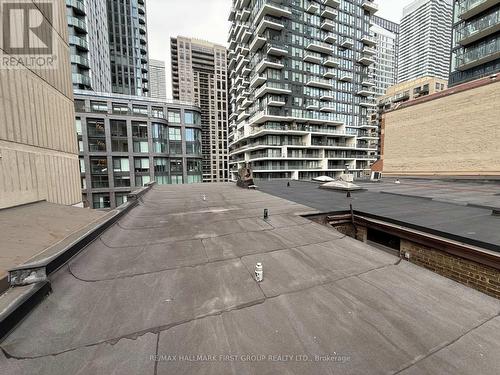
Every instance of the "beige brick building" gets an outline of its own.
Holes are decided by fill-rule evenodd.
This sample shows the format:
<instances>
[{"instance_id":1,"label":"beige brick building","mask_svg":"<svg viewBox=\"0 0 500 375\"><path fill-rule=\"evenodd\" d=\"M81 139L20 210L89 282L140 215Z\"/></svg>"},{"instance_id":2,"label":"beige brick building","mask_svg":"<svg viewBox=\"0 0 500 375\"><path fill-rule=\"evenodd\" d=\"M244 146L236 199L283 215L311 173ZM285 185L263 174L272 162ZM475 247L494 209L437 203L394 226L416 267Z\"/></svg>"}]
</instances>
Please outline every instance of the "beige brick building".
<instances>
[{"instance_id":1,"label":"beige brick building","mask_svg":"<svg viewBox=\"0 0 500 375\"><path fill-rule=\"evenodd\" d=\"M57 57L57 69L32 69L22 66L14 68L0 68L0 209L42 200L67 205L78 204L81 200L78 154L74 120L74 111L72 97L71 66L69 60L69 48L67 40L67 24L65 0L58 0L53 2L55 7L54 18L51 23L54 31L54 50ZM10 57L1 45L0 53L2 57Z\"/></svg>"},{"instance_id":2,"label":"beige brick building","mask_svg":"<svg viewBox=\"0 0 500 375\"><path fill-rule=\"evenodd\" d=\"M500 176L500 82L498 77L489 77L459 86L403 104L396 109L383 114L381 125L381 159L373 165L374 170L383 171L384 175L403 176Z\"/></svg>"}]
</instances>

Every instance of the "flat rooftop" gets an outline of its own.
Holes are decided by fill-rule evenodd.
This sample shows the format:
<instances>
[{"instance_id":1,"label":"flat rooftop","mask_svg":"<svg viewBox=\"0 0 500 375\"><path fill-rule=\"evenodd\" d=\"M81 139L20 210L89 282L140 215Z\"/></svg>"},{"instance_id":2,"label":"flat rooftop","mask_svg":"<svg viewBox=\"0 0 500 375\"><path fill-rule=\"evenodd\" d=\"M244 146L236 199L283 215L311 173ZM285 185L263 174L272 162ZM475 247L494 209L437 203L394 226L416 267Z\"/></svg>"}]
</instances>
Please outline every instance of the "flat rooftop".
<instances>
[{"instance_id":1,"label":"flat rooftop","mask_svg":"<svg viewBox=\"0 0 500 375\"><path fill-rule=\"evenodd\" d=\"M423 227L472 240L490 244L500 252L500 216L492 216L492 210L500 210L500 183L463 182L436 180L400 179L401 184L396 184L392 178L388 181L377 183L373 182L357 183L366 190L351 192L351 198L347 198L345 192L319 189L319 184L310 182L293 181L288 188L286 181L258 181L260 190L318 210L322 212L349 210L351 204L355 210Z\"/></svg>"},{"instance_id":2,"label":"flat rooftop","mask_svg":"<svg viewBox=\"0 0 500 375\"><path fill-rule=\"evenodd\" d=\"M41 201L34 203L0 210L0 280L6 278L8 270L23 263L45 251L46 249L59 243L71 234L104 217L105 213L101 211L66 206Z\"/></svg>"},{"instance_id":3,"label":"flat rooftop","mask_svg":"<svg viewBox=\"0 0 500 375\"><path fill-rule=\"evenodd\" d=\"M292 193L315 185L293 184L286 199L260 191L244 190L230 184L210 184L155 186L140 199L140 203L55 274L52 280L53 291L0 345L0 374L257 374L413 374L430 373L451 374L497 374L500 367L500 305L498 300L438 275L302 217L318 208L325 211L311 196L300 204ZM256 262L263 262L264 280L257 284L253 275ZM278 194L284 182L259 184L265 190ZM262 218L265 207L269 210L269 219Z\"/></svg>"}]
</instances>

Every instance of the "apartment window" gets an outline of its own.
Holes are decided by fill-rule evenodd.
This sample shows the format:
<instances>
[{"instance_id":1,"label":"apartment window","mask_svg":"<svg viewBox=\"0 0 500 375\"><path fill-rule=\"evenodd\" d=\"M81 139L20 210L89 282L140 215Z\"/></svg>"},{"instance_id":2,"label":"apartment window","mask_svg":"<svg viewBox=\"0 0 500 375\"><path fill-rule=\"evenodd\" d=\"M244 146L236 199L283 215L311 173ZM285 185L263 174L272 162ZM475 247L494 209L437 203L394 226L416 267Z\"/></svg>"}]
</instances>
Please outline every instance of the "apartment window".
<instances>
[{"instance_id":1,"label":"apartment window","mask_svg":"<svg viewBox=\"0 0 500 375\"><path fill-rule=\"evenodd\" d=\"M149 173L149 169L150 167L149 162L149 158L135 158L134 161L134 171L137 173Z\"/></svg>"},{"instance_id":2,"label":"apartment window","mask_svg":"<svg viewBox=\"0 0 500 375\"><path fill-rule=\"evenodd\" d=\"M108 175L92 175L91 178L92 188L108 188L109 186L109 182Z\"/></svg>"},{"instance_id":3,"label":"apartment window","mask_svg":"<svg viewBox=\"0 0 500 375\"><path fill-rule=\"evenodd\" d=\"M154 158L154 170L155 174L163 174L168 173L168 159L166 158Z\"/></svg>"},{"instance_id":4,"label":"apartment window","mask_svg":"<svg viewBox=\"0 0 500 375\"><path fill-rule=\"evenodd\" d=\"M110 206L110 195L105 193L103 194L93 194L93 207L94 209L98 209L109 208Z\"/></svg>"},{"instance_id":5,"label":"apartment window","mask_svg":"<svg viewBox=\"0 0 500 375\"><path fill-rule=\"evenodd\" d=\"M116 172L129 172L130 170L129 159L127 158L115 158L117 157L113 158L113 171Z\"/></svg>"},{"instance_id":6,"label":"apartment window","mask_svg":"<svg viewBox=\"0 0 500 375\"><path fill-rule=\"evenodd\" d=\"M152 107L152 117L159 118L164 118L164 111L162 107Z\"/></svg>"},{"instance_id":7,"label":"apartment window","mask_svg":"<svg viewBox=\"0 0 500 375\"><path fill-rule=\"evenodd\" d=\"M192 125L194 124L199 125L201 124L201 117L199 113L191 111L185 111L185 124Z\"/></svg>"},{"instance_id":8,"label":"apartment window","mask_svg":"<svg viewBox=\"0 0 500 375\"><path fill-rule=\"evenodd\" d=\"M133 105L132 108L132 112L134 115L143 116L148 116L148 110L147 106Z\"/></svg>"},{"instance_id":9,"label":"apartment window","mask_svg":"<svg viewBox=\"0 0 500 375\"><path fill-rule=\"evenodd\" d=\"M128 201L128 193L115 193L115 199L117 208L118 207L122 205Z\"/></svg>"},{"instance_id":10,"label":"apartment window","mask_svg":"<svg viewBox=\"0 0 500 375\"><path fill-rule=\"evenodd\" d=\"M90 108L92 112L105 113L109 112L108 111L108 107L106 102L95 101L91 101L90 104Z\"/></svg>"},{"instance_id":11,"label":"apartment window","mask_svg":"<svg viewBox=\"0 0 500 375\"><path fill-rule=\"evenodd\" d=\"M112 120L110 121L111 135L113 137L127 137L127 128L126 121L122 120Z\"/></svg>"},{"instance_id":12,"label":"apartment window","mask_svg":"<svg viewBox=\"0 0 500 375\"><path fill-rule=\"evenodd\" d=\"M85 101L83 100L75 99L74 102L75 112L85 112Z\"/></svg>"},{"instance_id":13,"label":"apartment window","mask_svg":"<svg viewBox=\"0 0 500 375\"><path fill-rule=\"evenodd\" d=\"M115 175L114 178L114 184L115 188L126 187L130 187L131 185L130 176L128 175Z\"/></svg>"},{"instance_id":14,"label":"apartment window","mask_svg":"<svg viewBox=\"0 0 500 375\"><path fill-rule=\"evenodd\" d=\"M132 122L132 136L135 138L141 138L146 139L148 138L148 134L147 123L137 122Z\"/></svg>"},{"instance_id":15,"label":"apartment window","mask_svg":"<svg viewBox=\"0 0 500 375\"><path fill-rule=\"evenodd\" d=\"M128 104L124 103L112 103L112 112L115 114L123 115L127 115L129 113L129 109Z\"/></svg>"},{"instance_id":16,"label":"apartment window","mask_svg":"<svg viewBox=\"0 0 500 375\"><path fill-rule=\"evenodd\" d=\"M187 178L187 183L189 184L196 183L200 183L202 182L202 178L201 175L188 175Z\"/></svg>"},{"instance_id":17,"label":"apartment window","mask_svg":"<svg viewBox=\"0 0 500 375\"><path fill-rule=\"evenodd\" d=\"M149 183L150 183L150 176L148 175L144 175L142 176L136 176L135 179L135 185L136 187L140 187L144 186Z\"/></svg>"},{"instance_id":18,"label":"apartment window","mask_svg":"<svg viewBox=\"0 0 500 375\"><path fill-rule=\"evenodd\" d=\"M183 176L181 175L172 175L170 178L171 184L183 184Z\"/></svg>"},{"instance_id":19,"label":"apartment window","mask_svg":"<svg viewBox=\"0 0 500 375\"><path fill-rule=\"evenodd\" d=\"M136 153L148 153L149 151L148 141L133 141L133 152Z\"/></svg>"},{"instance_id":20,"label":"apartment window","mask_svg":"<svg viewBox=\"0 0 500 375\"><path fill-rule=\"evenodd\" d=\"M75 123L76 128L76 132L78 136L82 136L82 125L81 118L76 118Z\"/></svg>"},{"instance_id":21,"label":"apartment window","mask_svg":"<svg viewBox=\"0 0 500 375\"><path fill-rule=\"evenodd\" d=\"M107 160L106 158L97 158L93 157L91 158L90 159L90 169L92 174L106 174L108 173Z\"/></svg>"},{"instance_id":22,"label":"apartment window","mask_svg":"<svg viewBox=\"0 0 500 375\"><path fill-rule=\"evenodd\" d=\"M180 111L176 110L169 110L168 113L168 122L171 123L181 123L181 118Z\"/></svg>"},{"instance_id":23,"label":"apartment window","mask_svg":"<svg viewBox=\"0 0 500 375\"><path fill-rule=\"evenodd\" d=\"M182 159L172 159L170 162L170 169L171 173L181 173L183 172L183 168Z\"/></svg>"},{"instance_id":24,"label":"apartment window","mask_svg":"<svg viewBox=\"0 0 500 375\"><path fill-rule=\"evenodd\" d=\"M96 137L105 138L105 131L104 120L102 119L88 119L87 122L87 133L89 137Z\"/></svg>"},{"instance_id":25,"label":"apartment window","mask_svg":"<svg viewBox=\"0 0 500 375\"><path fill-rule=\"evenodd\" d=\"M164 185L169 184L169 177L166 175L157 175L159 176L155 176L155 180L158 185Z\"/></svg>"},{"instance_id":26,"label":"apartment window","mask_svg":"<svg viewBox=\"0 0 500 375\"><path fill-rule=\"evenodd\" d=\"M84 159L79 159L80 169L80 173L84 174L85 172L85 163Z\"/></svg>"},{"instance_id":27,"label":"apartment window","mask_svg":"<svg viewBox=\"0 0 500 375\"><path fill-rule=\"evenodd\" d=\"M195 160L187 159L187 172L190 173L197 173L201 172L201 161L199 160Z\"/></svg>"},{"instance_id":28,"label":"apartment window","mask_svg":"<svg viewBox=\"0 0 500 375\"><path fill-rule=\"evenodd\" d=\"M172 140L181 141L181 129L179 128L170 128L168 129L169 133L169 140L174 141Z\"/></svg>"}]
</instances>

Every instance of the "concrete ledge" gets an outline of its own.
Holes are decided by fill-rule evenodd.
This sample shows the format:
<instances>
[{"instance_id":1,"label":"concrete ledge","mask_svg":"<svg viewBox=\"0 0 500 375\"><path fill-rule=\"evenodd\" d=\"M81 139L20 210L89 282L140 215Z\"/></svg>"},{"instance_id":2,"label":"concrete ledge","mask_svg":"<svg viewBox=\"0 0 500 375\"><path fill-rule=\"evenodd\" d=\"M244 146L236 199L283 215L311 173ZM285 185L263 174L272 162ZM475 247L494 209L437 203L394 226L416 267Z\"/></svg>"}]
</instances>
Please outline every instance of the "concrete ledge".
<instances>
[{"instance_id":1,"label":"concrete ledge","mask_svg":"<svg viewBox=\"0 0 500 375\"><path fill-rule=\"evenodd\" d=\"M9 270L9 280L10 288L0 296L0 340L14 328L51 290L51 285L48 277L60 268L81 251L139 203L139 198L152 188L155 183L151 183L131 194L131 200L116 209L111 211L101 219L72 234L59 243L48 248L24 264ZM28 285L12 285L12 275L19 271L31 270L45 268L47 279L43 281Z\"/></svg>"},{"instance_id":2,"label":"concrete ledge","mask_svg":"<svg viewBox=\"0 0 500 375\"><path fill-rule=\"evenodd\" d=\"M0 296L0 340L15 328L33 308L37 306L51 291L51 284L47 281L16 288L12 288Z\"/></svg>"}]
</instances>

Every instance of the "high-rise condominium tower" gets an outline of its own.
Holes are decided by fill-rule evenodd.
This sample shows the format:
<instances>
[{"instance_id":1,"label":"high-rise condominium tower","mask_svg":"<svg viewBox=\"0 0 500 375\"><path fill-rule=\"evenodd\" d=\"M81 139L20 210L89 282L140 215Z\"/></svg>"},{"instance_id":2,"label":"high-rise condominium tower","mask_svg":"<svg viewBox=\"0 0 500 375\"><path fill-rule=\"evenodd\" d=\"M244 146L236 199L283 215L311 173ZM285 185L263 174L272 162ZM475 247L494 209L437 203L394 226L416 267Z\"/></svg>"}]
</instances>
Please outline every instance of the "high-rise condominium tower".
<instances>
[{"instance_id":1,"label":"high-rise condominium tower","mask_svg":"<svg viewBox=\"0 0 500 375\"><path fill-rule=\"evenodd\" d=\"M227 136L228 130L227 57L227 52L225 47L205 41L183 37L171 38L172 85L173 98L183 101L194 102L201 107L202 123L203 178L203 182L219 182L228 181L228 157Z\"/></svg>"},{"instance_id":2,"label":"high-rise condominium tower","mask_svg":"<svg viewBox=\"0 0 500 375\"><path fill-rule=\"evenodd\" d=\"M370 21L378 6L367 0L278 1L264 0L234 0L229 18L232 23L229 35L230 102L231 106L229 143L231 158L230 162L232 177L236 178L237 171L246 164L253 169L254 177L270 179L279 178L309 179L322 175L337 177L347 166L359 176L368 172L371 162L376 159L377 141L376 126L368 125L367 118L375 106L373 88L376 84L370 79L368 67L374 63L376 40L370 36Z\"/></svg>"},{"instance_id":3,"label":"high-rise condominium tower","mask_svg":"<svg viewBox=\"0 0 500 375\"><path fill-rule=\"evenodd\" d=\"M405 81L426 76L448 79L449 73L452 16L452 7L451 0L417 0L404 8L400 29L400 39L398 73L398 82Z\"/></svg>"},{"instance_id":4,"label":"high-rise condominium tower","mask_svg":"<svg viewBox=\"0 0 500 375\"><path fill-rule=\"evenodd\" d=\"M462 83L496 73L500 71L500 1L496 0L482 1L460 0L454 0L454 9L453 41L450 78L449 82L450 86Z\"/></svg>"},{"instance_id":5,"label":"high-rise condominium tower","mask_svg":"<svg viewBox=\"0 0 500 375\"><path fill-rule=\"evenodd\" d=\"M149 78L146 15L145 0L107 0L107 9L109 36L111 69L112 89L113 93L142 96L148 96L149 90Z\"/></svg>"},{"instance_id":6,"label":"high-rise condominium tower","mask_svg":"<svg viewBox=\"0 0 500 375\"><path fill-rule=\"evenodd\" d=\"M385 95L387 88L394 85L397 81L399 34L399 24L390 21L380 17L374 16L372 22L371 32L377 42L375 60L372 72L374 81L376 85L374 89L377 96Z\"/></svg>"},{"instance_id":7,"label":"high-rise condominium tower","mask_svg":"<svg viewBox=\"0 0 500 375\"><path fill-rule=\"evenodd\" d=\"M150 94L151 98L166 100L166 83L165 62L159 60L149 59L149 70L150 90Z\"/></svg>"},{"instance_id":8,"label":"high-rise condominium tower","mask_svg":"<svg viewBox=\"0 0 500 375\"><path fill-rule=\"evenodd\" d=\"M111 91L111 78L109 48L107 11L106 6L106 0L66 0L66 11L68 23L69 40L71 59L72 77L73 87L76 89L84 89L107 92Z\"/></svg>"}]
</instances>

